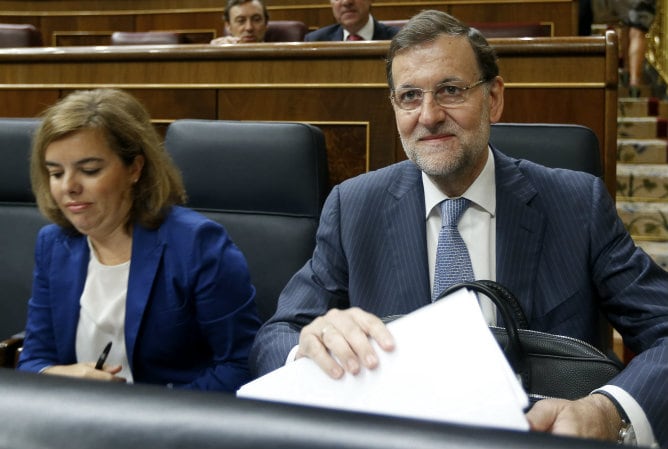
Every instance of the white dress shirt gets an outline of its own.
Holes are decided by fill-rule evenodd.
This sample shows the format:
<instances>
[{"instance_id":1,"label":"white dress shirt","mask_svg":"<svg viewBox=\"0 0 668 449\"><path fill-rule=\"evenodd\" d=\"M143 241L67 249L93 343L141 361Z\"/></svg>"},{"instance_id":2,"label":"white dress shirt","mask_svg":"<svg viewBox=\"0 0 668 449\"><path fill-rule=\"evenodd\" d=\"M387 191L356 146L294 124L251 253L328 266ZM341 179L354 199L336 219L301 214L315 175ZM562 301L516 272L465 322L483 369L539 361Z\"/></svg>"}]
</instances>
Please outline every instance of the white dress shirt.
<instances>
[{"instance_id":1,"label":"white dress shirt","mask_svg":"<svg viewBox=\"0 0 668 449\"><path fill-rule=\"evenodd\" d=\"M125 321L125 311L130 261L120 264L111 266L102 264L97 258L94 250L89 240L90 257L85 285L80 300L80 312L75 341L75 346L77 361L82 362L96 362L102 350L108 342L112 341L112 347L106 362L107 365L122 364L122 370L116 375L125 378L128 383L132 383L133 379L128 362L125 341L124 327Z\"/></svg>"},{"instance_id":2,"label":"white dress shirt","mask_svg":"<svg viewBox=\"0 0 668 449\"><path fill-rule=\"evenodd\" d=\"M369 15L369 20L356 34L366 41L370 41L373 40L374 28L373 16ZM344 27L343 32L343 39L345 42L350 34Z\"/></svg>"},{"instance_id":3,"label":"white dress shirt","mask_svg":"<svg viewBox=\"0 0 668 449\"><path fill-rule=\"evenodd\" d=\"M496 196L494 168L494 159L490 149L487 163L478 177L462 196L472 202L469 207L463 214L458 225L458 229L469 251L475 279L482 279L495 280L496 274L496 228L495 224ZM449 197L440 191L427 175L423 171L422 176L424 189L427 244L430 282L430 291L433 290L435 263L439 232L441 227L441 217L439 204ZM489 298L480 295L480 303L483 314L488 324L496 324L496 308Z\"/></svg>"}]
</instances>

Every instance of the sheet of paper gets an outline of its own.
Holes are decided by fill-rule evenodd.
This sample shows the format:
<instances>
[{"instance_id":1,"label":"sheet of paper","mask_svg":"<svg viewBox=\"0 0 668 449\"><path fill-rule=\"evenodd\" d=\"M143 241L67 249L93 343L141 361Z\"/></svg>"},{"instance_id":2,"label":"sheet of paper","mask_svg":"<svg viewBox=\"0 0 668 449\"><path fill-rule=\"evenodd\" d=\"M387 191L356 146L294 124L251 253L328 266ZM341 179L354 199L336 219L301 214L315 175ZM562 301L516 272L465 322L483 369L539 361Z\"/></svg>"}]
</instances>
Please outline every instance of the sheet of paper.
<instances>
[{"instance_id":1,"label":"sheet of paper","mask_svg":"<svg viewBox=\"0 0 668 449\"><path fill-rule=\"evenodd\" d=\"M375 348L380 360L379 367L374 370L364 370L356 376L347 374L340 380L331 379L310 359L302 358L243 386L237 394L241 397L414 418L519 430L529 430L523 411L529 401L482 316L474 293L462 289L443 299L387 324L396 341L396 350L388 353Z\"/></svg>"}]
</instances>

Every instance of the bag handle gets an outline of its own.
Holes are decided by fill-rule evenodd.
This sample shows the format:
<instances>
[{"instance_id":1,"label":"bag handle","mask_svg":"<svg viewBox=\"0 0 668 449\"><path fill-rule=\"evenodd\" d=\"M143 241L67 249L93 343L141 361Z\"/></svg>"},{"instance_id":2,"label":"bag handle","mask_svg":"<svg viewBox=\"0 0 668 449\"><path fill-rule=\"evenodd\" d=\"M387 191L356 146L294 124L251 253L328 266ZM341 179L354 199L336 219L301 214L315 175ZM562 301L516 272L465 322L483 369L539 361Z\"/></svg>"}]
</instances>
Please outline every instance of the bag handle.
<instances>
[{"instance_id":1,"label":"bag handle","mask_svg":"<svg viewBox=\"0 0 668 449\"><path fill-rule=\"evenodd\" d=\"M503 349L505 355L513 370L520 376L522 384L526 391L530 391L531 382L530 369L524 348L521 342L518 329L528 329L528 322L519 302L511 292L500 284L490 280L479 280L458 283L446 289L439 295L438 300L458 290L465 288L483 294L492 300L497 307L504 322L508 338L507 344Z\"/></svg>"}]
</instances>

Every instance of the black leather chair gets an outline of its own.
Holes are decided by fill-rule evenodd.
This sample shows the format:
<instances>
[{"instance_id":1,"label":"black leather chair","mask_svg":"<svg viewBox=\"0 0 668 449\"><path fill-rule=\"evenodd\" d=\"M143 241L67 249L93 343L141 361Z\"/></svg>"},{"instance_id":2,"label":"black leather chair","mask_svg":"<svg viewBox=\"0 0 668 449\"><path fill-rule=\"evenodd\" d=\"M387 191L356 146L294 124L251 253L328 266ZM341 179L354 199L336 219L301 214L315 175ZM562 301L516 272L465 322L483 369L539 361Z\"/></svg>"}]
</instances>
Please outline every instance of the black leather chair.
<instances>
[{"instance_id":1,"label":"black leather chair","mask_svg":"<svg viewBox=\"0 0 668 449\"><path fill-rule=\"evenodd\" d=\"M32 276L34 257L34 246L38 230L48 222L38 210L31 190L29 176L29 158L32 134L39 123L37 119L0 119L0 152L2 163L0 163L0 237L0 293L0 338L5 338L0 343L0 366L13 366L15 362L15 352L22 342L21 338L12 336L23 331L27 315L27 302L31 295Z\"/></svg>"},{"instance_id":2,"label":"black leather chair","mask_svg":"<svg viewBox=\"0 0 668 449\"><path fill-rule=\"evenodd\" d=\"M257 290L256 300L261 318L265 320L274 313L278 296L289 279L311 256L315 243L315 235L323 202L327 193L328 177L326 152L323 133L314 126L298 123L253 122L203 120L177 120L168 126L165 145L182 172L189 199L188 205L224 225L247 259L253 283Z\"/></svg>"},{"instance_id":3,"label":"black leather chair","mask_svg":"<svg viewBox=\"0 0 668 449\"><path fill-rule=\"evenodd\" d=\"M270 448L275 449L416 449L535 449L615 449L614 443L554 436L548 434L513 431L398 418L236 398L230 395L212 392L178 391L150 385L131 385L90 381L0 369L0 421L3 426L0 435L0 447L15 449L79 449L102 448L127 449L174 449L179 448L208 449Z\"/></svg>"},{"instance_id":4,"label":"black leather chair","mask_svg":"<svg viewBox=\"0 0 668 449\"><path fill-rule=\"evenodd\" d=\"M0 24L0 48L29 47L43 46L43 40L40 32L34 25L26 24Z\"/></svg>"}]
</instances>

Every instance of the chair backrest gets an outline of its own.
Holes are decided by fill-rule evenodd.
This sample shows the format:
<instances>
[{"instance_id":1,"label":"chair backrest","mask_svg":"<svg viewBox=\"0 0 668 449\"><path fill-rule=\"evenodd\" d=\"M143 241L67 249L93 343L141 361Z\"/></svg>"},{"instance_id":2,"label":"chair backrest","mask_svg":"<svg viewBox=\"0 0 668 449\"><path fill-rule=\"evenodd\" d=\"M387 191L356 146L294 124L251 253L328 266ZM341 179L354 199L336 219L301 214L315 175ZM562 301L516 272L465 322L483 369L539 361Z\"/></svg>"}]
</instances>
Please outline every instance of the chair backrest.
<instances>
[{"instance_id":1,"label":"chair backrest","mask_svg":"<svg viewBox=\"0 0 668 449\"><path fill-rule=\"evenodd\" d=\"M115 31L111 36L111 45L147 45L170 44L179 44L184 43L184 39L179 33L170 31L157 31L135 32Z\"/></svg>"},{"instance_id":2,"label":"chair backrest","mask_svg":"<svg viewBox=\"0 0 668 449\"><path fill-rule=\"evenodd\" d=\"M473 22L468 24L477 29L487 38L523 37L549 37L553 36L553 24L550 22Z\"/></svg>"},{"instance_id":3,"label":"chair backrest","mask_svg":"<svg viewBox=\"0 0 668 449\"><path fill-rule=\"evenodd\" d=\"M265 42L300 42L304 40L304 36L308 32L308 28L303 22L294 20L288 20L272 21L270 20L267 24L267 30L265 36Z\"/></svg>"},{"instance_id":4,"label":"chair backrest","mask_svg":"<svg viewBox=\"0 0 668 449\"><path fill-rule=\"evenodd\" d=\"M480 431L473 431L470 425L413 419L239 398L234 395L166 388L154 385L138 384L129 385L36 374L5 369L0 371L0 422L4 423L0 436L0 447L16 449L51 449L67 447L71 449L109 448L122 449L151 448L171 449L184 448L206 448L227 449L250 448L337 449L410 449L419 448L464 449L484 448L489 449L570 449L575 446L590 449L617 449L613 442L577 440L556 437L546 432L520 432L513 430L480 427Z\"/></svg>"},{"instance_id":5,"label":"chair backrest","mask_svg":"<svg viewBox=\"0 0 668 449\"><path fill-rule=\"evenodd\" d=\"M549 37L553 35L553 24L550 22L472 22L467 24L477 29L487 38L520 37ZM400 29L408 22L408 19L400 19L396 20L381 20L383 24Z\"/></svg>"},{"instance_id":6,"label":"chair backrest","mask_svg":"<svg viewBox=\"0 0 668 449\"><path fill-rule=\"evenodd\" d=\"M253 283L257 289L256 300L261 318L265 320L274 313L279 294L289 279L311 257L315 244L315 235L323 202L327 193L328 177L326 152L323 133L314 126L298 123L252 122L204 120L177 120L169 125L166 135L165 146L182 172L189 200L188 205L224 225L230 235L247 259Z\"/></svg>"},{"instance_id":7,"label":"chair backrest","mask_svg":"<svg viewBox=\"0 0 668 449\"><path fill-rule=\"evenodd\" d=\"M393 27L397 29L401 29L408 21L408 19L397 19L395 20L381 20L380 22L388 26Z\"/></svg>"},{"instance_id":8,"label":"chair backrest","mask_svg":"<svg viewBox=\"0 0 668 449\"><path fill-rule=\"evenodd\" d=\"M496 123L491 128L490 142L505 154L514 157L529 160L552 168L564 168L591 173L596 176L602 177L601 159L598 138L592 130L584 126L568 124L509 123L508 123Z\"/></svg>"},{"instance_id":9,"label":"chair backrest","mask_svg":"<svg viewBox=\"0 0 668 449\"><path fill-rule=\"evenodd\" d=\"M0 119L0 157L2 161L0 165L0 320L0 339L10 336L23 330L27 315L27 302L31 294L32 278L34 259L34 246L38 230L48 222L38 211L31 190L29 176L29 159L32 135L38 124L38 119Z\"/></svg>"},{"instance_id":10,"label":"chair backrest","mask_svg":"<svg viewBox=\"0 0 668 449\"><path fill-rule=\"evenodd\" d=\"M43 45L42 35L34 25L26 24L0 24L0 48L25 47L34 47Z\"/></svg>"}]
</instances>

